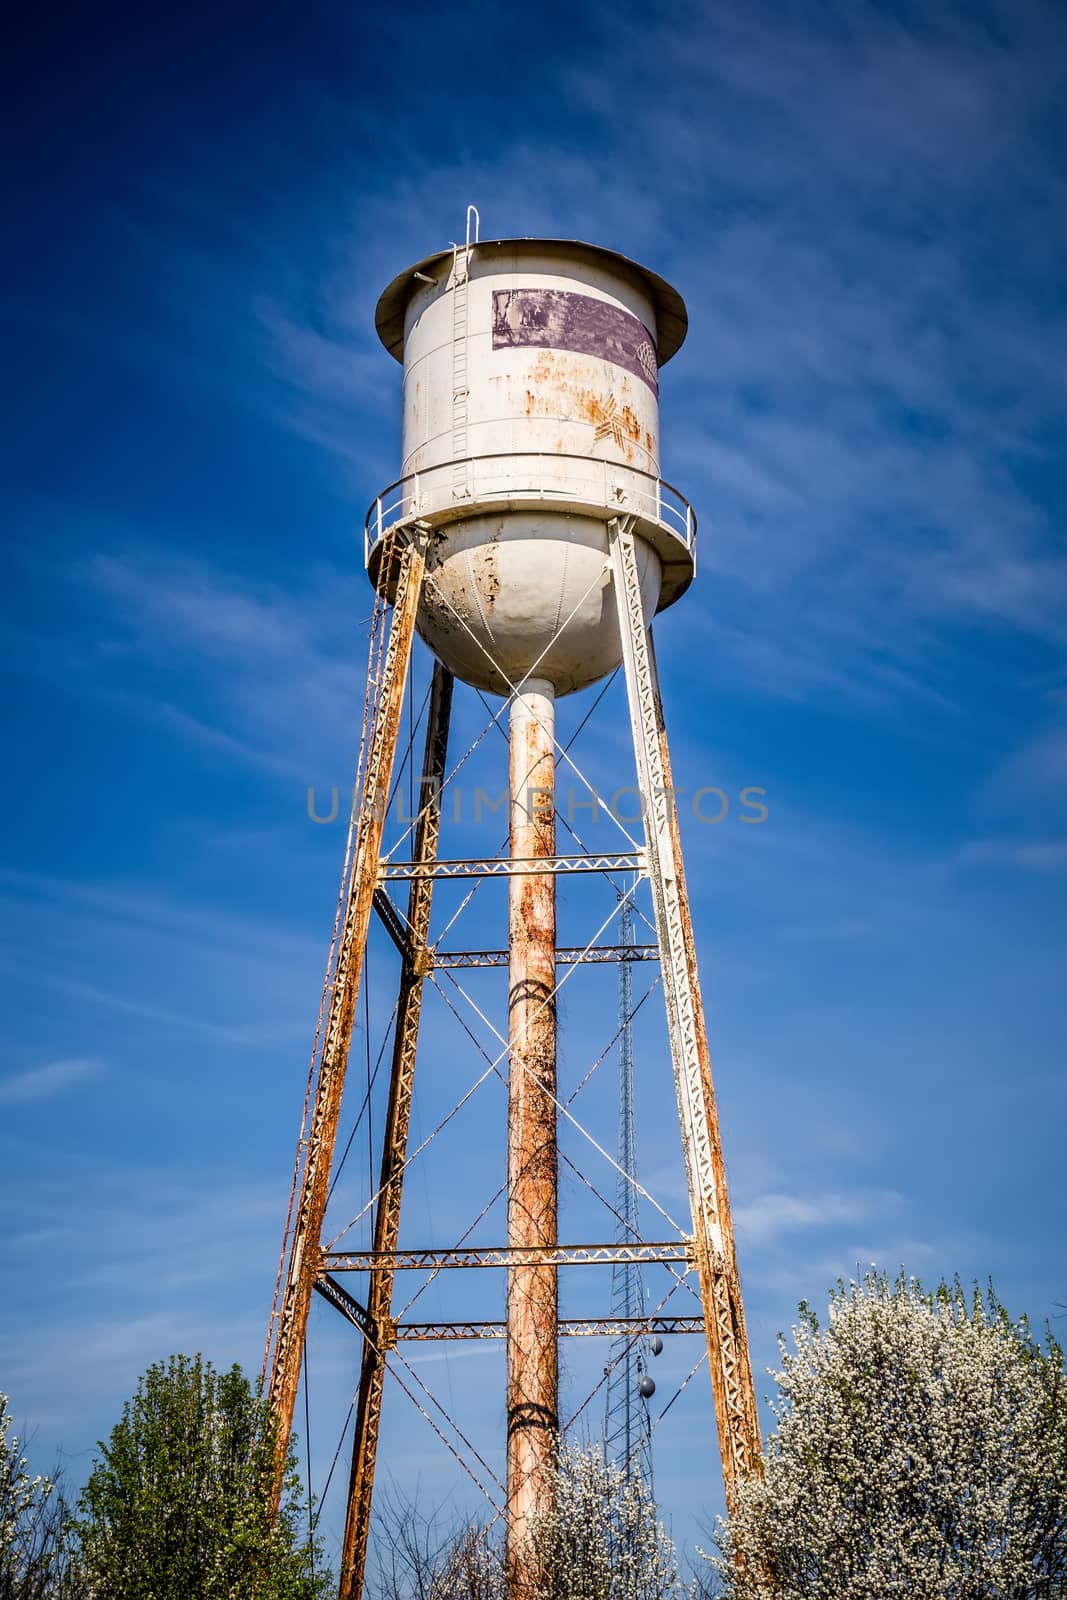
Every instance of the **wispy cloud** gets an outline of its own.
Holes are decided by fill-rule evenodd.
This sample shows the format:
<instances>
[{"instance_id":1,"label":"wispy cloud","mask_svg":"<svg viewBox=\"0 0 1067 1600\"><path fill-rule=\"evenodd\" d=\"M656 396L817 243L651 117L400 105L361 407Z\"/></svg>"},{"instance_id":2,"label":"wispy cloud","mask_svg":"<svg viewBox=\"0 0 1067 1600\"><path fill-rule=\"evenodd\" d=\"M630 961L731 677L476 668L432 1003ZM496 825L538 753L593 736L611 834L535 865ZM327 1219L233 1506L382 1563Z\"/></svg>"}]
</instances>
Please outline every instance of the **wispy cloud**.
<instances>
[{"instance_id":1,"label":"wispy cloud","mask_svg":"<svg viewBox=\"0 0 1067 1600\"><path fill-rule=\"evenodd\" d=\"M29 1103L50 1099L86 1082L99 1074L102 1069L102 1061L92 1057L74 1057L43 1064L20 1073L0 1078L0 1104L11 1105Z\"/></svg>"},{"instance_id":2,"label":"wispy cloud","mask_svg":"<svg viewBox=\"0 0 1067 1600\"><path fill-rule=\"evenodd\" d=\"M1045 807L1051 802L1067 800L1067 709L1062 692L1057 690L1037 702L1046 713L1041 724L1017 747L999 761L984 785L982 798L990 806L1001 811L1015 808L1028 812L1036 801Z\"/></svg>"},{"instance_id":3,"label":"wispy cloud","mask_svg":"<svg viewBox=\"0 0 1067 1600\"><path fill-rule=\"evenodd\" d=\"M996 29L954 7L916 25L869 2L838 15L757 3L738 14L683 4L665 16L625 11L592 68L564 59L554 66L564 98L582 112L582 145L546 128L503 137L491 156L415 153L397 185L361 193L358 234L326 273L300 278L300 302L271 310L272 364L299 398L292 426L306 432L308 408L378 411L373 373L387 388L397 377L368 334L376 272L386 275L382 236L394 244L389 268L437 243L424 229L454 194L478 197L487 233L569 233L623 246L677 279L691 304L690 342L664 382L666 466L704 513L703 568L731 581L704 616L690 604L668 626L714 637L717 662L761 696L854 700L881 714L921 699L930 710L957 711L952 645L958 629L991 626L1062 644L1067 636L1067 560L1022 468L1049 460L1048 426L1062 414L1060 383L1067 325L1055 302L1050 236L1059 236L1065 186L1041 141L1042 119L1054 105L1054 83L1041 64L1058 31L1054 10L1039 4L999 17ZM988 216L1010 217L1011 276L989 267ZM605 77L633 108L623 130L605 109ZM653 161L658 179L636 201L632 176ZM647 62L661 62L666 93L649 93Z\"/></svg>"},{"instance_id":4,"label":"wispy cloud","mask_svg":"<svg viewBox=\"0 0 1067 1600\"><path fill-rule=\"evenodd\" d=\"M105 537L108 546L73 569L25 560L40 583L68 585L85 611L86 630L76 641L24 627L20 639L20 665L80 696L88 697L220 760L266 771L291 784L296 796L309 784L344 775L352 765L362 707L363 646L356 644L354 629L370 608L370 591L363 576L314 563L301 575L300 592L190 556L112 529Z\"/></svg>"},{"instance_id":5,"label":"wispy cloud","mask_svg":"<svg viewBox=\"0 0 1067 1600\"><path fill-rule=\"evenodd\" d=\"M957 853L955 860L961 866L1016 868L1027 872L1054 873L1067 869L1067 839L1037 839L1014 838L1010 839L985 839L969 841Z\"/></svg>"},{"instance_id":6,"label":"wispy cloud","mask_svg":"<svg viewBox=\"0 0 1067 1600\"><path fill-rule=\"evenodd\" d=\"M28 993L63 994L84 1005L86 1018L109 1013L244 1048L285 1052L303 1045L307 1034L307 1009L326 955L323 941L279 921L229 913L211 904L170 895L142 885L81 882L0 867L0 902L24 933L19 945L0 951L0 968L16 974L21 988ZM130 1042L120 1033L115 1041L125 1052ZM226 981L220 988L216 977L225 971Z\"/></svg>"},{"instance_id":7,"label":"wispy cloud","mask_svg":"<svg viewBox=\"0 0 1067 1600\"><path fill-rule=\"evenodd\" d=\"M994 7L995 24L952 5L916 24L868 0L841 14L762 1L723 13L692 1L663 14L624 7L592 66L566 52L542 65L543 82L576 117L501 129L490 148L472 151L467 138L401 145L398 168L317 172L289 151L285 170L309 210L272 231L227 225L211 251L200 228L212 197L191 187L165 197L166 231L127 225L161 299L184 307L195 284L202 342L225 341L229 382L277 426L319 446L324 482L342 476L355 513L394 473L399 374L373 334L374 297L399 266L452 237L472 196L482 207L484 233L585 235L641 255L679 282L691 306L690 341L663 384L665 465L703 515L702 568L721 578L713 609L687 603L669 625L699 637L712 626L719 667L760 696L853 701L882 716L914 701L954 713L953 641L961 628L1000 628L1061 645L1067 636L1067 560L1026 472L1054 461L1050 430L1060 420L1067 323L1056 295L1067 187L1043 137L1059 93L1051 62L1062 30L1055 6ZM89 582L125 616L150 623L155 653L178 636L235 673L216 715L143 690L176 731L237 760L280 766L349 696L343 653L315 633L323 613L307 592L306 631L277 595L209 567L165 571L107 556L90 567ZM332 149L364 151L375 120L318 84L314 98ZM263 740L265 699L276 700L277 749ZM623 128L603 95L606 80L631 108ZM366 593L353 572L349 615L358 615ZM339 615L336 574L323 578Z\"/></svg>"},{"instance_id":8,"label":"wispy cloud","mask_svg":"<svg viewBox=\"0 0 1067 1600\"><path fill-rule=\"evenodd\" d=\"M882 1220L900 1209L903 1197L894 1190L858 1190L832 1191L807 1194L766 1193L736 1205L732 1212L739 1236L749 1243L759 1245L767 1244L795 1231L834 1227L851 1226L873 1220Z\"/></svg>"},{"instance_id":9,"label":"wispy cloud","mask_svg":"<svg viewBox=\"0 0 1067 1600\"><path fill-rule=\"evenodd\" d=\"M238 1357L251 1369L260 1349L279 1228L276 1188L260 1183L242 1183L232 1175L203 1184L185 1161L182 1171L115 1165L79 1152L57 1169L26 1175L21 1218L0 1249L25 1255L47 1245L54 1255L64 1294L76 1296L82 1309L75 1332L66 1320L43 1317L34 1291L5 1318L0 1357L19 1393L40 1392L44 1403L33 1420L47 1429L60 1425L67 1449L81 1450L100 1434L148 1364L174 1351L204 1351L221 1366Z\"/></svg>"}]
</instances>

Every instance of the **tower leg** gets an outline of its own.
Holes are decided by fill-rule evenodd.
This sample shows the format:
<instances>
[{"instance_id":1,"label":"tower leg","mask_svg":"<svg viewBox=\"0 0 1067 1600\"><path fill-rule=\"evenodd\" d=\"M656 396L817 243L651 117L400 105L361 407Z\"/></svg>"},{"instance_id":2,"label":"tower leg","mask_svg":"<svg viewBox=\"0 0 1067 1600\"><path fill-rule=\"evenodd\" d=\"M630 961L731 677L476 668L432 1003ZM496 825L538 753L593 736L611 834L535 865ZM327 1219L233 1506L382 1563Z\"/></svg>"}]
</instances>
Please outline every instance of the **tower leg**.
<instances>
[{"instance_id":1,"label":"tower leg","mask_svg":"<svg viewBox=\"0 0 1067 1600\"><path fill-rule=\"evenodd\" d=\"M280 1505L289 1441L305 1343L310 1302L320 1265L321 1237L356 1002L377 877L382 836L425 561L418 542L409 539L398 553L386 552L381 572L397 572L395 597L373 720L357 825L354 862L335 965L295 1224L267 1397L275 1428L273 1507Z\"/></svg>"},{"instance_id":2,"label":"tower leg","mask_svg":"<svg viewBox=\"0 0 1067 1600\"><path fill-rule=\"evenodd\" d=\"M407 912L408 952L403 960L382 1153L378 1203L374 1219L373 1250L380 1255L391 1255L397 1245L424 977L429 969L428 945L433 877L412 877ZM338 1600L356 1600L362 1594L369 1536L372 1495L386 1365L385 1354L392 1342L391 1313L394 1270L390 1262L375 1268L370 1275L368 1314L373 1332L363 1345ZM436 860L453 684L452 675L439 663L435 663L427 725L419 817L416 825L413 858L420 865Z\"/></svg>"},{"instance_id":3,"label":"tower leg","mask_svg":"<svg viewBox=\"0 0 1067 1600\"><path fill-rule=\"evenodd\" d=\"M514 875L509 879L509 1019L508 1244L515 1249L554 1248L558 1242L557 1217L555 930L555 877L550 873ZM539 1600L547 1592L530 1539L531 1527L550 1511L558 1426L557 1267L546 1264L510 1268L507 1291L507 1574L509 1600ZM552 857L555 851L554 695L551 683L531 679L512 700L510 726L510 848L513 859Z\"/></svg>"},{"instance_id":4,"label":"tower leg","mask_svg":"<svg viewBox=\"0 0 1067 1600\"><path fill-rule=\"evenodd\" d=\"M611 551L631 723L644 810L647 857L653 897L693 1227L693 1248L700 1284L728 1510L734 1511L739 1481L762 1469L761 1442L706 1034L660 692L651 635L643 614L634 535L625 519L610 523Z\"/></svg>"}]
</instances>

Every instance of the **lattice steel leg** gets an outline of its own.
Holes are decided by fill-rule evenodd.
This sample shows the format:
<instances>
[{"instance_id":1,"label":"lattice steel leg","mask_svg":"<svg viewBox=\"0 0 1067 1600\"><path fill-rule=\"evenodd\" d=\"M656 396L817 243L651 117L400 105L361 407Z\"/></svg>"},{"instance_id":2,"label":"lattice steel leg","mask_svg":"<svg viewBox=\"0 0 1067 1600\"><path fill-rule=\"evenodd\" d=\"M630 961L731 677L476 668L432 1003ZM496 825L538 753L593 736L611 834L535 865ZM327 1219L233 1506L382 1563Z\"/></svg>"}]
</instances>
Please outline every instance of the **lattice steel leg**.
<instances>
[{"instance_id":1,"label":"lattice steel leg","mask_svg":"<svg viewBox=\"0 0 1067 1600\"><path fill-rule=\"evenodd\" d=\"M407 915L408 952L402 967L373 1241L373 1251L390 1257L397 1245L424 977L429 967L427 957L433 877L425 876L411 881ZM386 1366L385 1354L394 1339L391 1317L394 1268L391 1259L371 1271L368 1301L370 1332L363 1345L338 1600L356 1600L362 1595L369 1537L373 1486ZM428 717L420 809L415 835L414 861L430 864L436 859L440 827L441 789L444 778L453 685L452 675L438 662L434 668Z\"/></svg>"},{"instance_id":2,"label":"lattice steel leg","mask_svg":"<svg viewBox=\"0 0 1067 1600\"><path fill-rule=\"evenodd\" d=\"M733 1512L739 1482L762 1468L761 1442L705 1028L658 679L650 633L643 614L635 540L630 521L617 519L610 524L610 541L629 707L644 814L647 849L693 1227L693 1244L703 1303L710 1367L728 1507Z\"/></svg>"},{"instance_id":3,"label":"lattice steel leg","mask_svg":"<svg viewBox=\"0 0 1067 1600\"><path fill-rule=\"evenodd\" d=\"M367 762L358 815L354 863L334 970L296 1219L267 1397L276 1430L273 1506L276 1511L281 1499L288 1447L304 1349L310 1303L320 1265L321 1236L356 1002L378 870L381 842L424 569L421 541L409 538L400 551L393 610L369 741ZM387 552L381 569L391 575L393 552Z\"/></svg>"}]
</instances>

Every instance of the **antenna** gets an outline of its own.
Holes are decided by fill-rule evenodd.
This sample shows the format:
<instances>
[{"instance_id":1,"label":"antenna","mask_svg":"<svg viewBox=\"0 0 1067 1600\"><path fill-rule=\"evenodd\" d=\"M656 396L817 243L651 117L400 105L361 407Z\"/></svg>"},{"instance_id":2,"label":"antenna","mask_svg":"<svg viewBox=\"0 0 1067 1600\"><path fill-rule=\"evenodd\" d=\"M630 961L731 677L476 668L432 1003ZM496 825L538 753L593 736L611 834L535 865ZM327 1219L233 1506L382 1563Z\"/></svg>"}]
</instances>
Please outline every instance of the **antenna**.
<instances>
[{"instance_id":1,"label":"antenna","mask_svg":"<svg viewBox=\"0 0 1067 1600\"><path fill-rule=\"evenodd\" d=\"M649 1356L663 1349L660 1337L623 1332L612 1341L609 1351L605 1420L605 1448L608 1458L617 1460L629 1474L639 1475L652 1490L651 1422L648 1403L655 1391L655 1383L649 1372ZM622 1246L640 1243L634 1103L632 968L634 959L633 900L632 893L622 896L619 923L620 953L618 979L619 1050L619 1116L615 1197L615 1243ZM642 1269L638 1261L621 1257L612 1264L611 1318L639 1325L646 1314Z\"/></svg>"}]
</instances>

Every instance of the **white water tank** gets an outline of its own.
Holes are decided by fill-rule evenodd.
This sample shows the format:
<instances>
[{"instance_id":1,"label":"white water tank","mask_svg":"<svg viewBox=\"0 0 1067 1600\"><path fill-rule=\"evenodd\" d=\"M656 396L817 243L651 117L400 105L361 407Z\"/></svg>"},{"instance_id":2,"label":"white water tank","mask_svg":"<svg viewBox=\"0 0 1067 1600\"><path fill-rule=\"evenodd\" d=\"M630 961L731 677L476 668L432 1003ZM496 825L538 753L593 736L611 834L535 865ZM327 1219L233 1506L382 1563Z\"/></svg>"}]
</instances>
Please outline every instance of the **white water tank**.
<instances>
[{"instance_id":1,"label":"white water tank","mask_svg":"<svg viewBox=\"0 0 1067 1600\"><path fill-rule=\"evenodd\" d=\"M658 371L683 342L687 323L684 302L662 279L614 252L579 242L523 239L472 243L432 255L398 276L378 301L376 325L384 345L404 366L402 478L373 502L366 523L366 559L372 581L377 581L382 537L398 523L420 523L432 530L418 628L429 647L462 681L506 695L528 675L552 682L558 696L588 686L618 666L621 650L608 556L608 520L633 515L647 616L676 600L694 576L695 517L684 498L659 478Z\"/></svg>"}]
</instances>

